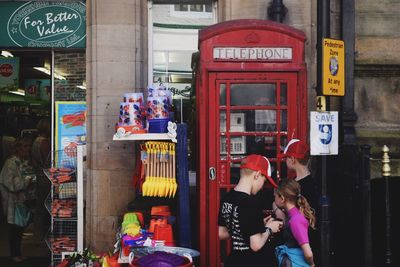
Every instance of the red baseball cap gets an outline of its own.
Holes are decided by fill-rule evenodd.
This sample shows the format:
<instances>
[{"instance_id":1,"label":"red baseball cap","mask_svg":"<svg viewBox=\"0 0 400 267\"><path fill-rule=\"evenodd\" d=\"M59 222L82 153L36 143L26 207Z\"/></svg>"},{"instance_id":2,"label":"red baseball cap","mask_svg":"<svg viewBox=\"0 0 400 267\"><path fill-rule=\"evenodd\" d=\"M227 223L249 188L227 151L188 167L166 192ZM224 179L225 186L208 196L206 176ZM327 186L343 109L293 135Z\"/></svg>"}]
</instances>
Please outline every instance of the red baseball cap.
<instances>
[{"instance_id":1,"label":"red baseball cap","mask_svg":"<svg viewBox=\"0 0 400 267\"><path fill-rule=\"evenodd\" d=\"M240 168L243 169L243 168L250 169L254 171L260 171L272 185L272 186L276 188L278 186L277 185L274 181L271 176L271 166L269 161L266 157L260 156L262 155L251 154L242 160Z\"/></svg>"},{"instance_id":2,"label":"red baseball cap","mask_svg":"<svg viewBox=\"0 0 400 267\"><path fill-rule=\"evenodd\" d=\"M306 158L306 157L309 153L309 147L307 143L298 139L292 139L287 145L284 151L281 155L282 158L286 157L291 156L295 158L300 159Z\"/></svg>"}]
</instances>

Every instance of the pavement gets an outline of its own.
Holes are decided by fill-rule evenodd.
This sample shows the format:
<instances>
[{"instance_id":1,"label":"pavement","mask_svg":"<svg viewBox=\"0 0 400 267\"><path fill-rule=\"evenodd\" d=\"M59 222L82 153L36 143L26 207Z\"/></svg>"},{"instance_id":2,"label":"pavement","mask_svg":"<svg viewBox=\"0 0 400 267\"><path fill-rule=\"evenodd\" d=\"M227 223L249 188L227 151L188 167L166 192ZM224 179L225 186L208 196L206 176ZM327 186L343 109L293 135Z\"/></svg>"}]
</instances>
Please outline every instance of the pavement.
<instances>
[{"instance_id":1,"label":"pavement","mask_svg":"<svg viewBox=\"0 0 400 267\"><path fill-rule=\"evenodd\" d=\"M12 261L9 255L9 246L8 241L9 237L7 224L4 217L0 211L0 266L3 267L46 267L50 266L50 252L44 240L38 241L34 238L33 224L30 224L26 230L23 236L22 245L22 255L28 259L18 264Z\"/></svg>"}]
</instances>

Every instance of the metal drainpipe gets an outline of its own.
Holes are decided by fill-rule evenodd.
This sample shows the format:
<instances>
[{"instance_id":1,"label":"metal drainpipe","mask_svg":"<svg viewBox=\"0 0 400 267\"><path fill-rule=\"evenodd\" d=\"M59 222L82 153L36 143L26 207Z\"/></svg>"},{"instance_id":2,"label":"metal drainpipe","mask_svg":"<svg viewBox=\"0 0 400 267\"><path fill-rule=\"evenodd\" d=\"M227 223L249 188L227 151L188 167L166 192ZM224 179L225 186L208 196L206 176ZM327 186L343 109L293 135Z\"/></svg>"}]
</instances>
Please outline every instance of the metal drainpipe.
<instances>
[{"instance_id":1,"label":"metal drainpipe","mask_svg":"<svg viewBox=\"0 0 400 267\"><path fill-rule=\"evenodd\" d=\"M283 5L283 0L273 0L269 7L268 6L267 14L268 12L268 17L270 20L282 23L285 17L288 10L284 4Z\"/></svg>"},{"instance_id":2,"label":"metal drainpipe","mask_svg":"<svg viewBox=\"0 0 400 267\"><path fill-rule=\"evenodd\" d=\"M320 239L321 245L320 249L321 257L319 265L325 267L331 267L331 238L330 203L330 199L328 195L328 179L327 164L328 166L327 156L321 156L320 164L321 168L321 189L320 210L321 208L320 217ZM330 0L318 0L317 3L317 95L322 95L322 46L323 38L330 38ZM329 97L326 96L326 111L330 111L330 104Z\"/></svg>"}]
</instances>

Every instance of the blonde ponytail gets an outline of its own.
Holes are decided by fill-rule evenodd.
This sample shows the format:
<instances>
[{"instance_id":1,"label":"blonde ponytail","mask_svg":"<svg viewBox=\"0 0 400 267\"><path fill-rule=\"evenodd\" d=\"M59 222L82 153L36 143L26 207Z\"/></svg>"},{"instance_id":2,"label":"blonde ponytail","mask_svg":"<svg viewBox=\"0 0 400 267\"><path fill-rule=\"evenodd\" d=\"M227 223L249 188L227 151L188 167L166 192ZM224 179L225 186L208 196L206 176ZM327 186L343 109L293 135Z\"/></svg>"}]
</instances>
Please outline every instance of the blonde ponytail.
<instances>
[{"instance_id":1,"label":"blonde ponytail","mask_svg":"<svg viewBox=\"0 0 400 267\"><path fill-rule=\"evenodd\" d=\"M300 195L299 195L297 199L296 205L299 209L300 212L306 217L309 222L311 228L316 229L315 225L316 223L315 211L309 204L307 200L304 196Z\"/></svg>"},{"instance_id":2,"label":"blonde ponytail","mask_svg":"<svg viewBox=\"0 0 400 267\"><path fill-rule=\"evenodd\" d=\"M315 229L316 222L315 211L311 207L305 197L301 195L301 191L300 184L294 180L290 179L284 179L279 182L278 187L276 191L288 201L296 205L299 210L306 218L309 222L311 228Z\"/></svg>"}]
</instances>

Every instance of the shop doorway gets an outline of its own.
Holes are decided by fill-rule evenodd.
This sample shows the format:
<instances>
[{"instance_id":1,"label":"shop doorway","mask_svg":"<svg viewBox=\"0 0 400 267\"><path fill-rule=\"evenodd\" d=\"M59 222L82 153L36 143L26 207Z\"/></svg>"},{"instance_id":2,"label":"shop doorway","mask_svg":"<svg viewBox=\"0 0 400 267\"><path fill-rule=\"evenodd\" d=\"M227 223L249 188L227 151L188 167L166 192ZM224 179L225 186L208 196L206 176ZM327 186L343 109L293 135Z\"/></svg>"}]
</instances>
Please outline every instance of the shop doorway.
<instances>
[{"instance_id":1,"label":"shop doorway","mask_svg":"<svg viewBox=\"0 0 400 267\"><path fill-rule=\"evenodd\" d=\"M39 168L37 165L38 181L36 194L35 215L33 221L25 231L22 243L22 252L25 256L42 259L36 266L48 266L50 253L45 241L50 222L50 216L44 205L51 184L39 169L49 167L51 157L50 152L54 146L54 101L86 101L86 66L85 53L84 49L74 50L55 50L9 49L1 50L0 63L0 135L1 139L0 160L1 168L8 157L13 154L12 147L13 142L16 138L27 137L33 143L36 138L43 133L37 128L44 120L49 126L47 154L43 157ZM4 266L1 257L9 256L8 235L0 240L0 265ZM8 234L6 219L1 209L0 216L0 232Z\"/></svg>"}]
</instances>

